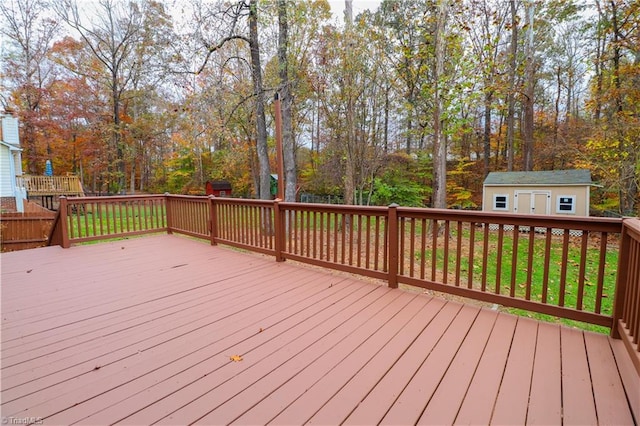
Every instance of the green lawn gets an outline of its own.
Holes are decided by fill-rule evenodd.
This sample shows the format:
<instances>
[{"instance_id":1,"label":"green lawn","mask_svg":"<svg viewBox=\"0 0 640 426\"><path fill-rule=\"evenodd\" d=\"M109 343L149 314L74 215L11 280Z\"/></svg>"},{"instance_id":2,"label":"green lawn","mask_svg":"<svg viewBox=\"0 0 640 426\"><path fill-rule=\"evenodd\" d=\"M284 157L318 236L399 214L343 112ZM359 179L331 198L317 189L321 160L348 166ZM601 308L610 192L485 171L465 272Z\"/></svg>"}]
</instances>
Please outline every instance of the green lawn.
<instances>
[{"instance_id":1,"label":"green lawn","mask_svg":"<svg viewBox=\"0 0 640 426\"><path fill-rule=\"evenodd\" d=\"M517 252L514 277L513 259L514 241L513 232L505 232L501 244L497 232L491 230L489 234L486 269L483 273L482 256L484 249L484 234L477 231L474 240L474 256L472 270L474 287L480 288L485 273L486 291L496 293L496 283L500 283L499 294L510 294L513 282L515 296L522 299L526 297L526 284L529 277L532 284L529 296L531 300L543 302L554 305L561 305L574 308L578 306L580 274L581 246L579 237L571 237L567 254L565 289L561 292L561 282L563 258L562 247L562 237L552 236L549 258L544 257L546 241L545 234L536 234L534 238L532 262L529 273L529 233L518 235ZM600 261L600 253L598 244L590 243L587 248L584 266L584 283L582 291L582 310L595 313L598 288L597 283ZM608 248L605 257L603 296L600 309L601 314L608 315L612 314L613 296L615 290L618 255L617 249ZM469 272L469 232L467 228L462 235L461 271L460 281L464 286L468 282ZM603 331L608 329L522 310L509 308L508 311L529 317L575 325L579 324L583 328ZM450 234L448 262L447 269L450 274L455 271L457 254L457 231L452 229ZM436 268L441 271L444 266L444 247L438 247L436 251ZM424 254L429 268L433 253L433 249L427 249ZM417 251L414 255L418 262L422 256L421 251ZM545 269L548 273L545 293ZM497 261L501 253L501 262Z\"/></svg>"}]
</instances>

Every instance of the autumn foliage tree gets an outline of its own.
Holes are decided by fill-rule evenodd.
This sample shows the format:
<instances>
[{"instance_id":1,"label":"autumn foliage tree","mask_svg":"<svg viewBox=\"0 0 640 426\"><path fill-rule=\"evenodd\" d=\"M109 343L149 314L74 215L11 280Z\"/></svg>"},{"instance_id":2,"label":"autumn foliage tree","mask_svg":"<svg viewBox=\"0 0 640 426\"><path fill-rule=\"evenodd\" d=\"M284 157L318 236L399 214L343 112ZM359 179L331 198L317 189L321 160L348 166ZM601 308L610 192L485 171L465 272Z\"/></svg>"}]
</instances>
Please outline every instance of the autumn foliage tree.
<instances>
[{"instance_id":1,"label":"autumn foliage tree","mask_svg":"<svg viewBox=\"0 0 640 426\"><path fill-rule=\"evenodd\" d=\"M277 91L286 96L287 136L287 199L294 200L301 191L343 199L345 203L362 204L398 202L425 206L479 208L483 181L488 171L501 170L588 168L599 185L592 193L593 206L626 215L638 210L640 106L639 5L630 0L550 0L543 2L524 0L384 0L374 9L363 9L361 3L345 1L346 16L331 10L327 0L294 3L280 0L192 0L188 2L103 0L97 2L29 0L7 0L0 5L3 19L2 103L20 116L26 171L42 174L45 159L52 158L56 174L77 173L92 193L135 191L202 193L207 179L230 179L237 195L270 198L270 173L275 173L273 95Z\"/></svg>"}]
</instances>

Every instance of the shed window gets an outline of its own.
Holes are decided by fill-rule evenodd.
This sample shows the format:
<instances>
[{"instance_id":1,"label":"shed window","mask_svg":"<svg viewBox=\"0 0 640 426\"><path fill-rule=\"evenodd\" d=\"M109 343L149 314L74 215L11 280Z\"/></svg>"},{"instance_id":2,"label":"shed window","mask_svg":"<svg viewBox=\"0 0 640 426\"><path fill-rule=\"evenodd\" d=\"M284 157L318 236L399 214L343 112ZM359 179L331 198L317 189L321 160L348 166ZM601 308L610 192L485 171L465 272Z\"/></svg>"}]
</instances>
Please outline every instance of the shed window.
<instances>
[{"instance_id":1,"label":"shed window","mask_svg":"<svg viewBox=\"0 0 640 426\"><path fill-rule=\"evenodd\" d=\"M557 199L556 213L575 214L576 201L576 197L573 195L560 195Z\"/></svg>"},{"instance_id":2,"label":"shed window","mask_svg":"<svg viewBox=\"0 0 640 426\"><path fill-rule=\"evenodd\" d=\"M220 192L220 196L223 197L227 196L226 195L226 191L221 190Z\"/></svg>"},{"instance_id":3,"label":"shed window","mask_svg":"<svg viewBox=\"0 0 640 426\"><path fill-rule=\"evenodd\" d=\"M493 199L493 210L506 211L508 211L509 207L508 206L508 195L502 194L494 194Z\"/></svg>"}]
</instances>

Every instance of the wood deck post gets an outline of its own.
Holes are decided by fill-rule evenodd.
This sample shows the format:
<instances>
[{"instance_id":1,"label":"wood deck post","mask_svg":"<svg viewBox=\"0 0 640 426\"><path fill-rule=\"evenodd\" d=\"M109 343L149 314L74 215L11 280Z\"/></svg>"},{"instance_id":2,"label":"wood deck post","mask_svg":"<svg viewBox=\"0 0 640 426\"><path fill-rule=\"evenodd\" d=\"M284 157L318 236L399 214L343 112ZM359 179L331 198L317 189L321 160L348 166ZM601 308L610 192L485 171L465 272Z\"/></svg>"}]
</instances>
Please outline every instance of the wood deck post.
<instances>
[{"instance_id":1,"label":"wood deck post","mask_svg":"<svg viewBox=\"0 0 640 426\"><path fill-rule=\"evenodd\" d=\"M61 229L62 238L61 239L61 246L64 248L70 248L69 228L68 219L68 204L66 196L60 196L59 201L59 211L60 217L59 217Z\"/></svg>"},{"instance_id":2,"label":"wood deck post","mask_svg":"<svg viewBox=\"0 0 640 426\"><path fill-rule=\"evenodd\" d=\"M167 223L166 224L167 228L167 232L168 234L172 234L172 224L171 203L170 194L166 191L164 195L165 196L165 200L166 218Z\"/></svg>"},{"instance_id":3,"label":"wood deck post","mask_svg":"<svg viewBox=\"0 0 640 426\"><path fill-rule=\"evenodd\" d=\"M217 215L215 199L216 198L212 195L209 196L210 204L209 202L210 217L210 221L209 225L210 229L210 239L211 245L217 245Z\"/></svg>"},{"instance_id":4,"label":"wood deck post","mask_svg":"<svg viewBox=\"0 0 640 426\"><path fill-rule=\"evenodd\" d=\"M285 229L284 218L281 212L279 202L282 200L276 198L273 205L274 213L274 218L275 254L276 262L282 262L285 260L283 256L283 247L285 238L284 231Z\"/></svg>"},{"instance_id":5,"label":"wood deck post","mask_svg":"<svg viewBox=\"0 0 640 426\"><path fill-rule=\"evenodd\" d=\"M397 210L398 204L394 203L388 206L388 220L386 233L388 240L388 249L389 253L388 258L388 284L390 288L398 288L398 279L397 275L398 271L398 225Z\"/></svg>"},{"instance_id":6,"label":"wood deck post","mask_svg":"<svg viewBox=\"0 0 640 426\"><path fill-rule=\"evenodd\" d=\"M623 316L627 282L629 258L630 254L630 237L627 232L627 229L623 221L621 233L620 237L617 276L615 294L615 298L613 304L613 318L610 336L620 340L620 335L618 327L619 321Z\"/></svg>"}]
</instances>

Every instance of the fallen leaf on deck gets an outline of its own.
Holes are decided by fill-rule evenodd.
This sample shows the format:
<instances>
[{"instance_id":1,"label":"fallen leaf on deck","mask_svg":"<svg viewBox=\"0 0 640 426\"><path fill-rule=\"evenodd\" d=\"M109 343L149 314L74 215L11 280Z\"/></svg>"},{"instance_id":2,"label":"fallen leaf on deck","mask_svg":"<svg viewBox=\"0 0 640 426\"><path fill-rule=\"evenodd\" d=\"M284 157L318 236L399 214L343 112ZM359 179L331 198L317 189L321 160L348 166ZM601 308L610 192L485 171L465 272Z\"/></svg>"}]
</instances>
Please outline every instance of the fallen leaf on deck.
<instances>
[{"instance_id":1,"label":"fallen leaf on deck","mask_svg":"<svg viewBox=\"0 0 640 426\"><path fill-rule=\"evenodd\" d=\"M242 356L238 355L233 355L229 358L234 362L239 362L243 360Z\"/></svg>"}]
</instances>

